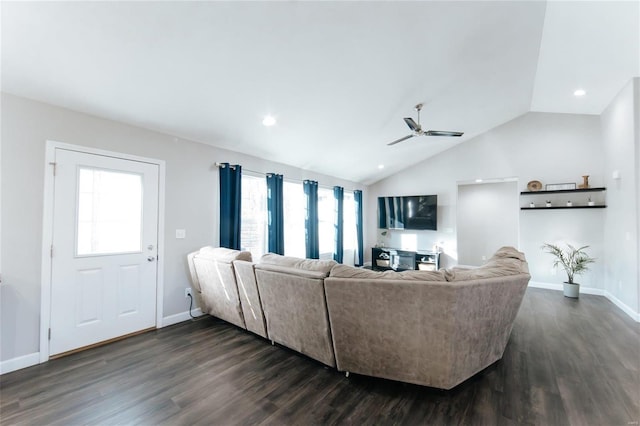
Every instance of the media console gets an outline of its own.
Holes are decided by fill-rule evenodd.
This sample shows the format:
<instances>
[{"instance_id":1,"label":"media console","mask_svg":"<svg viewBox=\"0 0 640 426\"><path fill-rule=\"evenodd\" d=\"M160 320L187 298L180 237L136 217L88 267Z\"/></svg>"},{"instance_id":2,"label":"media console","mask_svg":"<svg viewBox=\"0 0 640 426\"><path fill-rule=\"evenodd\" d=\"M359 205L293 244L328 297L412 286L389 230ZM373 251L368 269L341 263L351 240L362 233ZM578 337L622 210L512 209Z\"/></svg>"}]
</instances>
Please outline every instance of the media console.
<instances>
[{"instance_id":1,"label":"media console","mask_svg":"<svg viewBox=\"0 0 640 426\"><path fill-rule=\"evenodd\" d=\"M383 248L374 247L372 250L372 270L393 270L397 271L408 270L438 270L440 253L428 251L412 251L389 248L381 247Z\"/></svg>"}]
</instances>

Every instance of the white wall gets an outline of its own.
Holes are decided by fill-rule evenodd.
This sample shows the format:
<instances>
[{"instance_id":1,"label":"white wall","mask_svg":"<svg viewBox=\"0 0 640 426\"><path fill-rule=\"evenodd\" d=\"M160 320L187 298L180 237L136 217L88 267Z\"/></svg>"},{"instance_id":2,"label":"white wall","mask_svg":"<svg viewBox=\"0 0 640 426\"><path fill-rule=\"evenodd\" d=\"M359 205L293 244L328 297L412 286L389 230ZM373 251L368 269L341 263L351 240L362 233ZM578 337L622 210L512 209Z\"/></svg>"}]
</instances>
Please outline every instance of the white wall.
<instances>
[{"instance_id":1,"label":"white wall","mask_svg":"<svg viewBox=\"0 0 640 426\"><path fill-rule=\"evenodd\" d=\"M518 231L519 205L518 182L514 181L502 182L458 185L457 212L457 219L456 223L457 233L458 260L459 264L479 266L483 264L500 248L504 246L518 247L519 229Z\"/></svg>"},{"instance_id":2,"label":"white wall","mask_svg":"<svg viewBox=\"0 0 640 426\"><path fill-rule=\"evenodd\" d=\"M244 168L260 172L278 172L291 179L313 179L326 186L340 185L349 190L363 189L361 185L199 143L177 139L171 136L71 111L2 93L1 223L2 283L0 290L0 362L39 352L40 290L41 283L40 254L42 242L43 198L45 141L50 140L166 160L166 189L164 297L163 306L165 317L181 313L188 308L183 292L184 287L189 286L185 254L202 246L218 244L218 172L214 162L240 163ZM188 238L177 240L174 233L177 228L186 229Z\"/></svg>"},{"instance_id":3,"label":"white wall","mask_svg":"<svg viewBox=\"0 0 640 426\"><path fill-rule=\"evenodd\" d=\"M438 194L438 231L424 231L414 232L419 248L430 248L434 243L443 242L442 267L458 264L458 253L456 239L456 200L457 182L473 182L476 178L517 178L521 191L526 190L526 183L532 180L541 180L543 184L571 182L582 183L581 175L590 174L590 186L604 186L603 164L603 149L599 116L543 113L528 113L402 172L371 185L368 192L367 214L369 218L376 218L376 200L377 196L428 194ZM544 242L562 240L591 245L590 254L599 259L590 272L580 279L586 287L603 288L604 243L603 236L603 209L581 210L520 211L520 248L527 256L533 281L561 284L565 277L551 274L552 258L539 248ZM369 248L379 240L379 231L370 226L365 241ZM390 231L391 235L384 244L391 246L401 245L401 236L399 232ZM429 143L428 139L415 143Z\"/></svg>"},{"instance_id":4,"label":"white wall","mask_svg":"<svg viewBox=\"0 0 640 426\"><path fill-rule=\"evenodd\" d=\"M605 155L605 178L608 189L607 202L609 206L605 214L605 237L604 242L607 253L604 277L606 291L610 293L636 312L640 311L639 266L639 219L638 214L640 183L639 177L640 155L640 78L635 78L628 83L602 114L602 131ZM620 179L613 179L614 170L619 173Z\"/></svg>"}]
</instances>

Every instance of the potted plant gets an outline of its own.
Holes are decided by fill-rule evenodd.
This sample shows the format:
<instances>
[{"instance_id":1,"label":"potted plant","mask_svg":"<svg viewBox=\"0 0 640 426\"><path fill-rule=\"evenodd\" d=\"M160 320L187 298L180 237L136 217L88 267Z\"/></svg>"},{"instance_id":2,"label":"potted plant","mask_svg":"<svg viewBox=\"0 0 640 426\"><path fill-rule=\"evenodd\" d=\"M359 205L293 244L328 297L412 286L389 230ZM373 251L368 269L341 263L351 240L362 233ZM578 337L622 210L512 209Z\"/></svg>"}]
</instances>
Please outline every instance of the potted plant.
<instances>
[{"instance_id":1,"label":"potted plant","mask_svg":"<svg viewBox=\"0 0 640 426\"><path fill-rule=\"evenodd\" d=\"M548 253L553 255L555 258L553 265L555 268L559 265L563 267L567 275L567 282L563 283L565 297L575 298L579 298L579 284L574 282L574 277L587 271L589 263L594 263L595 259L591 257L583 250L590 246L576 248L570 244L566 244L568 249L563 249L558 246L553 244L545 243L542 248Z\"/></svg>"}]
</instances>

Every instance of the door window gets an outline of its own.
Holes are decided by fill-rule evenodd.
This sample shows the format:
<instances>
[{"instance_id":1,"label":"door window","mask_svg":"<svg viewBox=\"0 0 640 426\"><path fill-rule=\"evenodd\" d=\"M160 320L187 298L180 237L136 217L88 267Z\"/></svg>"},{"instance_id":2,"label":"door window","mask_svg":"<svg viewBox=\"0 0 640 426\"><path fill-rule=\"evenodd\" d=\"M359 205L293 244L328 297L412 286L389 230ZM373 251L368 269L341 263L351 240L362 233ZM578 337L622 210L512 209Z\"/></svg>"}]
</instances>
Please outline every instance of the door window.
<instances>
[{"instance_id":1,"label":"door window","mask_svg":"<svg viewBox=\"0 0 640 426\"><path fill-rule=\"evenodd\" d=\"M76 256L103 255L121 253L132 253L141 251L142 210L143 207L142 198L143 193L142 178L140 174L106 170L80 166L78 170L78 181L76 241Z\"/></svg>"}]
</instances>

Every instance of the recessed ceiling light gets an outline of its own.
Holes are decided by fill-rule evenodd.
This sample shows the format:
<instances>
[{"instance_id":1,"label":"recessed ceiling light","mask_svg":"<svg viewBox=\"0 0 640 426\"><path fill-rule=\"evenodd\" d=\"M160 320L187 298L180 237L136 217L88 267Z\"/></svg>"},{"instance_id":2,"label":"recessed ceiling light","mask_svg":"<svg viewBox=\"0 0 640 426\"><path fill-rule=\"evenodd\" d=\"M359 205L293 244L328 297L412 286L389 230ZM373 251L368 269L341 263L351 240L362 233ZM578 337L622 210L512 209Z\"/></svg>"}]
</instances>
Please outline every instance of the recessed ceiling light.
<instances>
[{"instance_id":1,"label":"recessed ceiling light","mask_svg":"<svg viewBox=\"0 0 640 426\"><path fill-rule=\"evenodd\" d=\"M480 183L484 181L481 179L475 179L476 184L477 183Z\"/></svg>"},{"instance_id":2,"label":"recessed ceiling light","mask_svg":"<svg viewBox=\"0 0 640 426\"><path fill-rule=\"evenodd\" d=\"M266 115L263 120L262 123L263 125L268 127L276 124L276 118L270 115Z\"/></svg>"},{"instance_id":3,"label":"recessed ceiling light","mask_svg":"<svg viewBox=\"0 0 640 426\"><path fill-rule=\"evenodd\" d=\"M574 96L576 96L578 97L586 95L586 91L583 89L578 89L574 91Z\"/></svg>"},{"instance_id":4,"label":"recessed ceiling light","mask_svg":"<svg viewBox=\"0 0 640 426\"><path fill-rule=\"evenodd\" d=\"M384 165L383 164L379 164L378 167L378 169L384 169Z\"/></svg>"}]
</instances>

